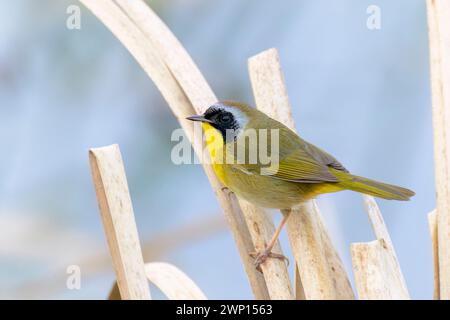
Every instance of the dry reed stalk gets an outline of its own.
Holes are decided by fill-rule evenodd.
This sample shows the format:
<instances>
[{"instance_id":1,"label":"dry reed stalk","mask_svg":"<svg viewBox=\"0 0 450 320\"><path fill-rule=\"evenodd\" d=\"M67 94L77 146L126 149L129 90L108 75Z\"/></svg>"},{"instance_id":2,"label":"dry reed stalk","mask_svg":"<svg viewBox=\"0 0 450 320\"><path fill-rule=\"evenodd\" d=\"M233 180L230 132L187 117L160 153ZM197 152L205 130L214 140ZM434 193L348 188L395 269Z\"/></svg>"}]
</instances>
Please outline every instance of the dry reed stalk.
<instances>
[{"instance_id":1,"label":"dry reed stalk","mask_svg":"<svg viewBox=\"0 0 450 320\"><path fill-rule=\"evenodd\" d=\"M176 38L168 28L152 10L141 1L115 0L129 16L139 25L141 29L158 50L172 73L188 97L197 113L201 114L205 108L218 101L217 99L195 64ZM274 228L272 221L266 214L264 210L246 202L239 201L239 203L252 239L254 247L253 251L263 249L266 243L270 241ZM270 299L294 299L290 285L288 271L285 263L278 259L269 259L261 266L268 294ZM281 248L278 242L274 250L281 252Z\"/></svg>"},{"instance_id":2,"label":"dry reed stalk","mask_svg":"<svg viewBox=\"0 0 450 320\"><path fill-rule=\"evenodd\" d=\"M154 13L151 9L140 0L124 1L96 0L97 1L79 0L100 19L129 51L142 67L155 84L180 122L189 139L193 142L193 124L183 118L196 113L200 113L209 105L217 101L213 93L189 56L170 31ZM213 171L211 165L203 164L203 167L222 208L235 240L254 295L258 299L266 299L270 298L263 276L255 269L252 258L247 254L255 249L241 210L235 196L226 193ZM203 148L197 143L193 143L193 147L200 159L204 159Z\"/></svg>"},{"instance_id":3,"label":"dry reed stalk","mask_svg":"<svg viewBox=\"0 0 450 320\"><path fill-rule=\"evenodd\" d=\"M133 299L150 299L150 290L145 276L144 263L140 246L138 233L135 221L124 168L119 148L116 144L106 147L90 149L89 156L93 180L105 232L110 251L120 293L124 300Z\"/></svg>"},{"instance_id":4,"label":"dry reed stalk","mask_svg":"<svg viewBox=\"0 0 450 320\"><path fill-rule=\"evenodd\" d=\"M405 297L405 293L402 284L402 280L396 271L397 267L393 259L390 251L384 239L380 239L365 243L352 243L351 248L352 262L359 299L364 300L400 300L407 299L410 297Z\"/></svg>"},{"instance_id":5,"label":"dry reed stalk","mask_svg":"<svg viewBox=\"0 0 450 320\"><path fill-rule=\"evenodd\" d=\"M246 201L240 200L239 202L245 217L256 251L262 251L270 241L275 231L275 228L272 220L264 209L257 207ZM286 263L283 259L274 259L270 258L260 265L262 270L266 283L268 289L269 295L272 300L293 300L295 297L292 291ZM277 242L272 251L272 252L282 254L281 247L278 240Z\"/></svg>"},{"instance_id":6,"label":"dry reed stalk","mask_svg":"<svg viewBox=\"0 0 450 320\"><path fill-rule=\"evenodd\" d=\"M119 289L117 285L117 282L115 282L113 286L110 291L110 292L108 296L108 300L122 300L120 294Z\"/></svg>"},{"instance_id":7,"label":"dry reed stalk","mask_svg":"<svg viewBox=\"0 0 450 320\"><path fill-rule=\"evenodd\" d=\"M434 140L434 148L436 191L437 198L436 199L438 246L439 267L440 299L450 299L450 178L450 59L450 2L447 0L427 0L427 8L429 36L432 103L432 112Z\"/></svg>"},{"instance_id":8,"label":"dry reed stalk","mask_svg":"<svg viewBox=\"0 0 450 320\"><path fill-rule=\"evenodd\" d=\"M430 234L432 245L433 262L434 272L434 286L433 297L436 301L440 299L440 294L439 271L439 263L438 240L437 216L436 209L428 214L428 219Z\"/></svg>"},{"instance_id":9,"label":"dry reed stalk","mask_svg":"<svg viewBox=\"0 0 450 320\"><path fill-rule=\"evenodd\" d=\"M294 268L294 279L295 299L298 300L306 300L304 289L301 280L300 275L297 264L295 261Z\"/></svg>"},{"instance_id":10,"label":"dry reed stalk","mask_svg":"<svg viewBox=\"0 0 450 320\"><path fill-rule=\"evenodd\" d=\"M364 203L373 229L377 240L384 240L385 250L390 257L392 261L392 269L388 269L394 271L396 275L392 276L386 275L386 281L391 278L394 277L399 280L394 283L386 284L387 286L400 284L400 288L393 289L390 291L397 291L401 293L402 299L410 299L409 293L406 284L404 277L402 273L394 247L386 226L383 217L379 208L375 200L372 196L363 195ZM358 278L363 280L363 278Z\"/></svg>"},{"instance_id":11,"label":"dry reed stalk","mask_svg":"<svg viewBox=\"0 0 450 320\"><path fill-rule=\"evenodd\" d=\"M167 263L155 262L145 264L145 272L148 280L161 290L169 300L206 300L207 298L201 290L186 274L176 267ZM121 300L121 296L116 281L108 296L108 300Z\"/></svg>"},{"instance_id":12,"label":"dry reed stalk","mask_svg":"<svg viewBox=\"0 0 450 320\"><path fill-rule=\"evenodd\" d=\"M303 294L298 292L303 287L305 298L310 299L354 299L354 295L344 268L323 224L317 207L314 201L309 202L293 209L287 224L289 237L295 260L300 275L301 283L297 282L296 286L297 296L301 298ZM249 72L257 108L264 112L273 118L283 123L295 131L295 126L280 64L277 49L270 49L248 59Z\"/></svg>"},{"instance_id":13,"label":"dry reed stalk","mask_svg":"<svg viewBox=\"0 0 450 320\"><path fill-rule=\"evenodd\" d=\"M155 262L145 264L145 270L148 280L155 285L171 300L206 300L207 298L197 285L183 272L176 267L168 263Z\"/></svg>"}]
</instances>

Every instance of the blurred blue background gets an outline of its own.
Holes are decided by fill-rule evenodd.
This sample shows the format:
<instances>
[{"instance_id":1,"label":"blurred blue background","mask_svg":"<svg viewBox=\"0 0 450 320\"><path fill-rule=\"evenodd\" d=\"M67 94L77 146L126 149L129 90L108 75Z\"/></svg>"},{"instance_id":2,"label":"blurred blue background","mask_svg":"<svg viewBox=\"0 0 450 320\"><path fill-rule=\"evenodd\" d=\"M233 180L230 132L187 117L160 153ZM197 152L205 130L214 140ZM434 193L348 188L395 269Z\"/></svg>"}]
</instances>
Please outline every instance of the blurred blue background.
<instances>
[{"instance_id":1,"label":"blurred blue background","mask_svg":"<svg viewBox=\"0 0 450 320\"><path fill-rule=\"evenodd\" d=\"M119 142L125 163L138 226L146 259L172 262L186 272L203 290L209 298L253 298L230 233L223 222L219 206L200 165L175 166L170 160L171 132L179 126L155 86L125 49L99 21L81 5L81 30L68 30L66 8L77 1L19 0L0 2L0 134L0 298L102 299L106 297L114 279L91 179L87 149ZM426 13L424 0L371 1L355 0L328 1L324 0L247 1L229 0L170 0L148 2L167 24L192 56L219 98L253 102L247 71L247 58L270 47L278 47L298 130L303 137L333 154L354 173L412 188L417 194L410 203L379 201L413 298L428 299L432 297L432 257L426 215L435 206ZM347 269L351 273L349 243L374 240L359 194L343 192L318 198L322 213ZM80 265L82 275L81 290L67 290L68 265ZM368 5L378 5L381 10L381 30L369 30L366 25ZM282 247L288 252L287 235L282 233Z\"/></svg>"}]
</instances>

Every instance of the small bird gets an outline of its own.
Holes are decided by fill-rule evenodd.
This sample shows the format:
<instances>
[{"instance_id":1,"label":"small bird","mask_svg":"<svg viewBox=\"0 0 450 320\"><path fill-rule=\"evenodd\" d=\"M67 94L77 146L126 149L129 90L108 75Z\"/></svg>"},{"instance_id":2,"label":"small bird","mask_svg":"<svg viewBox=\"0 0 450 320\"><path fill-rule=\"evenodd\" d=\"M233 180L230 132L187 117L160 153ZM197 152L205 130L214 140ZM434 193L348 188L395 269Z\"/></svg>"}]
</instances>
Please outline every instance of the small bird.
<instances>
[{"instance_id":1,"label":"small bird","mask_svg":"<svg viewBox=\"0 0 450 320\"><path fill-rule=\"evenodd\" d=\"M213 168L219 179L224 185L238 196L257 206L280 209L283 214L283 218L272 239L262 252L250 254L255 258L255 264L258 268L268 257L279 258L285 257L271 252L282 229L288 218L292 208L321 194L346 190L350 190L385 199L394 200L409 200L415 193L408 189L376 181L351 174L341 163L328 153L301 138L293 131L281 123L271 118L262 112L243 103L231 101L223 101L216 103L208 108L203 115L196 115L186 118L189 120L202 122L208 149L212 159ZM270 150L274 143L278 143L277 153L274 162L269 164L261 159L258 148L263 137L257 135L254 141L248 140L251 135L245 133L252 130L257 132L263 129L267 131L266 147ZM274 129L278 134L278 141L267 138ZM259 158L255 161L250 161L252 152L257 154ZM239 158L239 147L243 148L244 157Z\"/></svg>"}]
</instances>

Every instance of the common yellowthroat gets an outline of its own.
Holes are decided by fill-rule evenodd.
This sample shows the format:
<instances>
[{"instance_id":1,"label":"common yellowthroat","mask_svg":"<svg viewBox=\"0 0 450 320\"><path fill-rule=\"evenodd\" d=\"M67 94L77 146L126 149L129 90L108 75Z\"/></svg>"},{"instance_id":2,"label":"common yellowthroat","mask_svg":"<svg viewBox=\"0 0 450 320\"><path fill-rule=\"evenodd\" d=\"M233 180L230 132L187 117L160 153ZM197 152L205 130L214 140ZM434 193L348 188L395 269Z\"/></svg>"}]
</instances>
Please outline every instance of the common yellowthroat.
<instances>
[{"instance_id":1,"label":"common yellowthroat","mask_svg":"<svg viewBox=\"0 0 450 320\"><path fill-rule=\"evenodd\" d=\"M187 120L202 121L208 149L211 155L214 170L221 182L238 196L260 207L281 209L284 214L284 218L274 237L263 252L259 253L256 262L258 266L269 256L280 257L270 252L281 230L289 215L290 209L321 194L346 190L350 190L389 200L407 200L415 194L412 190L376 181L351 174L342 164L331 155L301 138L286 126L254 108L242 103L230 101L223 101L210 106L202 115L189 116ZM270 150L274 143L278 143L274 163L269 164L260 160L259 147L266 136L266 147ZM254 161L250 161L252 151L257 153L258 158ZM272 131L277 132L278 139L268 138ZM253 135L245 134L253 129L257 134L253 136L254 140L248 139ZM258 132L265 130L267 133L262 139ZM240 159L238 150L244 148Z\"/></svg>"}]
</instances>

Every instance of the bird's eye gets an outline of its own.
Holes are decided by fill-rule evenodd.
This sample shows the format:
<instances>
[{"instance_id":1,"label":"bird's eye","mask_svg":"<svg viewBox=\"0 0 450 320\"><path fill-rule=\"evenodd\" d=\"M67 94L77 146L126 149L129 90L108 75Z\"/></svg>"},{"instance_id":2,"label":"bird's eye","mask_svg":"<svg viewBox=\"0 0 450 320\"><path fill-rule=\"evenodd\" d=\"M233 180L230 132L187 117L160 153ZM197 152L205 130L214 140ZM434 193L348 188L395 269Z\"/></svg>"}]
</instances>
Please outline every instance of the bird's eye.
<instances>
[{"instance_id":1,"label":"bird's eye","mask_svg":"<svg viewBox=\"0 0 450 320\"><path fill-rule=\"evenodd\" d=\"M224 114L220 116L219 119L221 123L227 124L231 122L232 118L229 114Z\"/></svg>"}]
</instances>

